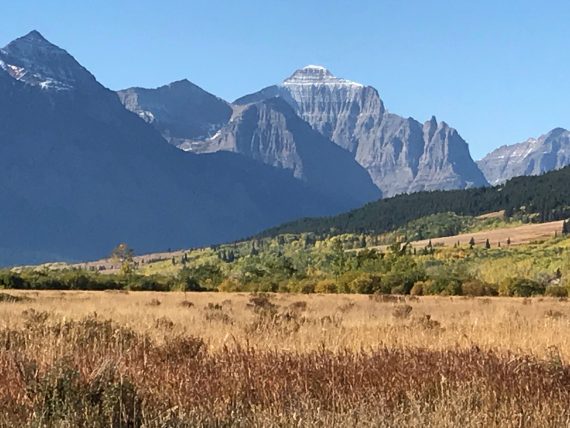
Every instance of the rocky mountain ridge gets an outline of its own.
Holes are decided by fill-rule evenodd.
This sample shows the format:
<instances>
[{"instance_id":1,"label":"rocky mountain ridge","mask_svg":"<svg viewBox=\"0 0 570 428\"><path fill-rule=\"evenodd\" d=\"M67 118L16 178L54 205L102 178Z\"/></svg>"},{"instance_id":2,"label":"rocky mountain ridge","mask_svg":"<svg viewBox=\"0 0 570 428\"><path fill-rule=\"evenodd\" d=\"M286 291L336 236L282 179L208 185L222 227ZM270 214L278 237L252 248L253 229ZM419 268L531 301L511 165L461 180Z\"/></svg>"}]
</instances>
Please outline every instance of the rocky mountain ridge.
<instances>
[{"instance_id":1,"label":"rocky mountain ridge","mask_svg":"<svg viewBox=\"0 0 570 428\"><path fill-rule=\"evenodd\" d=\"M490 183L494 185L503 183L512 177L531 175L537 175L570 165L570 131L562 128L556 128L538 138L530 138L523 142L511 145L505 145L491 152L477 163Z\"/></svg>"},{"instance_id":2,"label":"rocky mountain ridge","mask_svg":"<svg viewBox=\"0 0 570 428\"><path fill-rule=\"evenodd\" d=\"M322 134L353 154L358 163L368 170L374 182L386 196L423 190L440 190L484 186L488 184L469 154L468 146L456 131L443 122L438 124L433 117L427 127L433 129L433 135L424 132L424 126L412 118L406 118L387 112L376 88L336 77L322 66L308 66L296 71L280 84L265 88L258 92L238 99L233 104L246 104L276 96L281 97L290 104L300 117Z\"/></svg>"}]
</instances>

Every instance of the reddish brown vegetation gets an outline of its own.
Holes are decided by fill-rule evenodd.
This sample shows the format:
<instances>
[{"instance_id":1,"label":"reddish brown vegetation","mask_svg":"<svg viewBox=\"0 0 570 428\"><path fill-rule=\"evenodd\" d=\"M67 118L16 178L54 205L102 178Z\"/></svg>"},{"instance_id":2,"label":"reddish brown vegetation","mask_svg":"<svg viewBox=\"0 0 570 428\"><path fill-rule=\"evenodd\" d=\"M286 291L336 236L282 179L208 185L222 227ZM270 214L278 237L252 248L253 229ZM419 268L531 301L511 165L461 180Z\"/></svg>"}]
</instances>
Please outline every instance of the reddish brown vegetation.
<instances>
[{"instance_id":1,"label":"reddish brown vegetation","mask_svg":"<svg viewBox=\"0 0 570 428\"><path fill-rule=\"evenodd\" d=\"M202 339L192 336L169 337L160 341L93 316L77 321L53 321L45 313L30 311L26 328L0 330L0 424L10 426L34 425L61 426L164 426L339 425L386 426L434 424L442 426L567 426L570 421L570 367L553 354L548 360L472 348L465 350L436 350L383 348L332 352L324 348L316 351L255 350L242 343L211 351Z\"/></svg>"}]
</instances>

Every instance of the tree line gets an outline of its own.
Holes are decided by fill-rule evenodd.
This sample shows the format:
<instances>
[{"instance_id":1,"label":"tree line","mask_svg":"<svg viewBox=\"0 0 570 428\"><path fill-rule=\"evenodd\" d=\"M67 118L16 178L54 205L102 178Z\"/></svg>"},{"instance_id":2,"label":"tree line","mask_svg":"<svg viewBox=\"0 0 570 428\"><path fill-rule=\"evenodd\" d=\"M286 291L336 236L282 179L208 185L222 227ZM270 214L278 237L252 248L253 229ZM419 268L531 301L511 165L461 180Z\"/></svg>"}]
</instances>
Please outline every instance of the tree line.
<instances>
[{"instance_id":1,"label":"tree line","mask_svg":"<svg viewBox=\"0 0 570 428\"><path fill-rule=\"evenodd\" d=\"M363 233L376 234L394 230L414 220L434 214L449 212L464 216L476 216L486 213L504 210L506 218L519 218L527 222L544 222L570 218L570 166L559 170L550 172L540 176L522 177L513 178L503 185L493 187L446 191L434 191L400 195L370 203L358 209L337 216L314 218L305 218L272 228L260 234L260 236L275 236L288 233L305 233L312 232L320 236L348 233Z\"/></svg>"}]
</instances>

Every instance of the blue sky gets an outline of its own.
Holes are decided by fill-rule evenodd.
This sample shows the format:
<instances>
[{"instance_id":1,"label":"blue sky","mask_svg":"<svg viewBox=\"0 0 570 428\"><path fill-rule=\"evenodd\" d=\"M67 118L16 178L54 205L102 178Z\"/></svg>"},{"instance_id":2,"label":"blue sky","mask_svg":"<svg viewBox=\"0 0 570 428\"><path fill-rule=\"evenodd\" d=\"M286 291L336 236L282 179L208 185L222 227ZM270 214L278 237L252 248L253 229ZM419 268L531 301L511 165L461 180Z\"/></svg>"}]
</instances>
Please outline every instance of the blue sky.
<instances>
[{"instance_id":1,"label":"blue sky","mask_svg":"<svg viewBox=\"0 0 570 428\"><path fill-rule=\"evenodd\" d=\"M28 0L3 7L0 46L35 28L51 41L68 50L105 85L113 89L135 86L154 87L185 77L207 90L229 100L282 80L298 68L307 64L323 64L336 75L377 87L389 111L424 121L433 115L455 127L468 142L474 158L479 158L493 148L542 134L557 126L570 128L570 1L478 1L456 0L404 1L356 0L352 1L318 0L161 1L137 0L100 1Z\"/></svg>"}]
</instances>

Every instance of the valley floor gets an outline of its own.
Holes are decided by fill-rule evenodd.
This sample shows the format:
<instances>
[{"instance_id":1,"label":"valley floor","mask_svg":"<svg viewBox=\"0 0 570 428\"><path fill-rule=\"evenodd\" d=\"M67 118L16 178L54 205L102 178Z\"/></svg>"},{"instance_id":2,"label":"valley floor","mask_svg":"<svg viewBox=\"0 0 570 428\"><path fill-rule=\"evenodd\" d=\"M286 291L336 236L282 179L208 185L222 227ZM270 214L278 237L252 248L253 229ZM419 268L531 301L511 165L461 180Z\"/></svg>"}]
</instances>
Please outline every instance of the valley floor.
<instances>
[{"instance_id":1,"label":"valley floor","mask_svg":"<svg viewBox=\"0 0 570 428\"><path fill-rule=\"evenodd\" d=\"M360 295L208 293L4 291L0 297L0 426L344 426L570 426L570 375L570 303L565 299L547 298L371 296Z\"/></svg>"}]
</instances>

